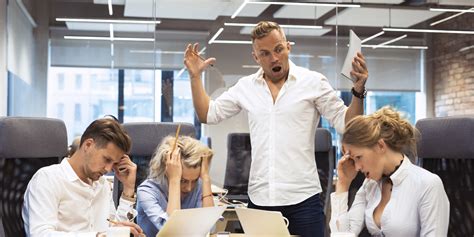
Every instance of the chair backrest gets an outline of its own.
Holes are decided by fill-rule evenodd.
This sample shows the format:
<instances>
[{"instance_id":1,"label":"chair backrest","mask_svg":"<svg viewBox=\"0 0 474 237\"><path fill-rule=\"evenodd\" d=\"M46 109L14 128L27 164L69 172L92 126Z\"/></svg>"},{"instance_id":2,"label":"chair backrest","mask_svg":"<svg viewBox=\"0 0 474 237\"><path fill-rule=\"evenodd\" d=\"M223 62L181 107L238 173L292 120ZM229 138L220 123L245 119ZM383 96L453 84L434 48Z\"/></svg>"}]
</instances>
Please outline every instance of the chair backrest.
<instances>
[{"instance_id":1,"label":"chair backrest","mask_svg":"<svg viewBox=\"0 0 474 237\"><path fill-rule=\"evenodd\" d=\"M224 181L224 188L228 190L228 194L235 195L247 195L248 187L248 183L250 170L251 160L251 150L250 133L229 133L227 141L227 160L225 176Z\"/></svg>"},{"instance_id":2,"label":"chair backrest","mask_svg":"<svg viewBox=\"0 0 474 237\"><path fill-rule=\"evenodd\" d=\"M64 122L58 119L42 118L16 117L2 117L0 120L0 188L1 192L0 201L0 216L4 231L0 236L25 236L24 226L21 213L23 202L23 195L30 180L37 170L45 166L58 163L61 158L67 155L67 132Z\"/></svg>"},{"instance_id":3,"label":"chair backrest","mask_svg":"<svg viewBox=\"0 0 474 237\"><path fill-rule=\"evenodd\" d=\"M132 141L132 147L129 155L132 160L137 166L137 170L136 187L142 183L148 176L149 163L158 145L161 143L162 139L169 135L174 136L179 123L181 124L180 135L185 135L195 137L196 133L194 126L189 123L152 122L135 122L133 123L124 123L123 125ZM123 188L116 177L114 180L114 201L117 206L120 195Z\"/></svg>"},{"instance_id":4,"label":"chair backrest","mask_svg":"<svg viewBox=\"0 0 474 237\"><path fill-rule=\"evenodd\" d=\"M324 128L317 128L315 135L315 158L318 170L318 173L321 185L323 191L320 195L321 199L324 203L324 210L326 214L329 207L330 193L332 192L333 180L333 174L335 163L335 148L332 143L332 136L329 130Z\"/></svg>"},{"instance_id":5,"label":"chair backrest","mask_svg":"<svg viewBox=\"0 0 474 237\"><path fill-rule=\"evenodd\" d=\"M438 175L442 180L450 202L450 216L448 236L474 236L474 175L471 174L474 169L474 115L469 116L464 116L422 119L415 124L421 134L421 138L418 144L418 156L420 165L424 168Z\"/></svg>"}]
</instances>

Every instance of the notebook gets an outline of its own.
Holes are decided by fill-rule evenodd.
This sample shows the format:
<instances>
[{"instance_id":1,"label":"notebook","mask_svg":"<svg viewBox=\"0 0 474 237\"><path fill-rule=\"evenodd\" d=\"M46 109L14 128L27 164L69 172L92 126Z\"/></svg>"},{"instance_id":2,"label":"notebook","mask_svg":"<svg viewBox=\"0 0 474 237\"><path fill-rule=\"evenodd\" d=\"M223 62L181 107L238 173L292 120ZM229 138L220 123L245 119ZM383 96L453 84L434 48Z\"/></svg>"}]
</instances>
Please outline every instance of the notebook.
<instances>
[{"instance_id":1,"label":"notebook","mask_svg":"<svg viewBox=\"0 0 474 237\"><path fill-rule=\"evenodd\" d=\"M156 236L157 237L206 237L216 222L221 216L225 210L227 206L219 206L215 207L196 208L188 209L183 209L174 211L167 221L163 227Z\"/></svg>"},{"instance_id":2,"label":"notebook","mask_svg":"<svg viewBox=\"0 0 474 237\"><path fill-rule=\"evenodd\" d=\"M246 236L259 236L261 237L268 236L276 237L291 236L285 223L284 217L282 216L281 212L273 211L267 211L255 209L247 208L236 208L235 210L243 229Z\"/></svg>"},{"instance_id":3,"label":"notebook","mask_svg":"<svg viewBox=\"0 0 474 237\"><path fill-rule=\"evenodd\" d=\"M350 38L349 49L345 59L341 73L344 77L354 82L355 82L355 78L354 78L349 74L352 70L352 63L353 59L357 54L357 52L361 52L361 41L359 37L351 30L350 31Z\"/></svg>"}]
</instances>

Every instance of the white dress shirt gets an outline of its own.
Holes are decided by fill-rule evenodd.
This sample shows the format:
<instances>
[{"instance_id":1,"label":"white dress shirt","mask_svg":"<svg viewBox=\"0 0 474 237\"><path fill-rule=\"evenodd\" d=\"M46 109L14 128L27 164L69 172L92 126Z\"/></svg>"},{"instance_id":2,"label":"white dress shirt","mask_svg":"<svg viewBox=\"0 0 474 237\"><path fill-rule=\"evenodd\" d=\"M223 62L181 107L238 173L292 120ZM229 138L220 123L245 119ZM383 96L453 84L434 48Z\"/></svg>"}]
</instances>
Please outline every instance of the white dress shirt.
<instances>
[{"instance_id":1,"label":"white dress shirt","mask_svg":"<svg viewBox=\"0 0 474 237\"><path fill-rule=\"evenodd\" d=\"M98 231L106 231L109 225L107 219L122 221L127 220L126 213L132 209L134 203L121 198L117 212L113 203L111 187L107 180L102 176L99 180L94 182L90 185L82 181L74 171L69 163L66 157L61 163L42 168L38 170L29 183L24 196L24 203L22 213L26 235L31 237L54 236L95 236Z\"/></svg>"},{"instance_id":2,"label":"white dress shirt","mask_svg":"<svg viewBox=\"0 0 474 237\"><path fill-rule=\"evenodd\" d=\"M297 66L290 61L290 68L288 78L281 89L274 103L271 93L263 77L263 70L259 69L255 74L241 78L236 84L214 101L210 102L206 123L215 124L238 113L242 110L247 111L250 131L252 151L252 160L250 172L248 191L251 201L257 205L264 206L279 206L297 204L322 191L317 171L314 154L315 129L322 114L338 132L343 132L345 115L347 108L322 74Z\"/></svg>"},{"instance_id":3,"label":"white dress shirt","mask_svg":"<svg viewBox=\"0 0 474 237\"><path fill-rule=\"evenodd\" d=\"M356 195L353 204L348 212L348 192L338 194L334 193L331 194L331 203L332 211L330 225L331 231L348 232L359 234L365 224L369 232L374 236L383 236L387 237L394 236L412 237L419 236L447 236L449 221L449 202L441 180L438 176L422 168L412 164L406 156L403 162L399 168L390 177L393 183L392 191L390 199L383 211L381 218L381 229L377 226L374 220L373 215L374 210L379 204L381 199L382 181L377 181L366 179Z\"/></svg>"}]
</instances>

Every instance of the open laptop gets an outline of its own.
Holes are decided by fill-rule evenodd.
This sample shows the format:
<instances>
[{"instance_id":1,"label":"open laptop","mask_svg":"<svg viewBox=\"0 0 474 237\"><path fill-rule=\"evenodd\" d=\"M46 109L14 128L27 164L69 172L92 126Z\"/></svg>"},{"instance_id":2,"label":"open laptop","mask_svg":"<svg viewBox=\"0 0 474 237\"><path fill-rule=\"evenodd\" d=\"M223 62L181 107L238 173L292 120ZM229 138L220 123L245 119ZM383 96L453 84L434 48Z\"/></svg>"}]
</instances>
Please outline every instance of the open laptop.
<instances>
[{"instance_id":1,"label":"open laptop","mask_svg":"<svg viewBox=\"0 0 474 237\"><path fill-rule=\"evenodd\" d=\"M269 211L247 208L235 208L236 212L243 229L246 236L261 236L259 237L268 236L276 237L291 236L285 223L284 217L282 216L281 212L273 211Z\"/></svg>"},{"instance_id":2,"label":"open laptop","mask_svg":"<svg viewBox=\"0 0 474 237\"><path fill-rule=\"evenodd\" d=\"M206 237L215 223L221 216L225 210L227 206L218 206L216 207L195 208L189 209L183 209L174 211L163 227L156 236L157 237Z\"/></svg>"}]
</instances>

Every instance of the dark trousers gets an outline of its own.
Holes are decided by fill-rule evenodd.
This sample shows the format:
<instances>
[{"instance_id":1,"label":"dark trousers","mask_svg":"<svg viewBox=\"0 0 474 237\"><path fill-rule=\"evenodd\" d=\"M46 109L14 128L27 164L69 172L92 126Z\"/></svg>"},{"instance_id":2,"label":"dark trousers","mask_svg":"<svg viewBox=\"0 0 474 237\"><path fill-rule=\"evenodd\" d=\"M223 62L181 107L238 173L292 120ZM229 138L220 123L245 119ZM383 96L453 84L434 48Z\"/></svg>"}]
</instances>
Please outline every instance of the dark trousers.
<instances>
[{"instance_id":1,"label":"dark trousers","mask_svg":"<svg viewBox=\"0 0 474 237\"><path fill-rule=\"evenodd\" d=\"M316 194L300 203L292 205L284 206L258 206L253 203L249 199L248 207L250 208L273 211L280 211L284 217L285 217L289 220L289 224L288 228L291 235L298 235L302 237L324 237L325 219L323 209L323 205L320 198L320 194Z\"/></svg>"}]
</instances>

